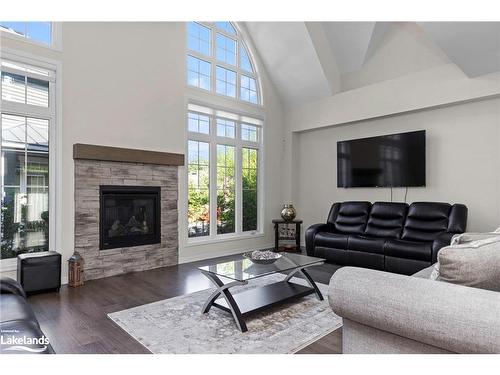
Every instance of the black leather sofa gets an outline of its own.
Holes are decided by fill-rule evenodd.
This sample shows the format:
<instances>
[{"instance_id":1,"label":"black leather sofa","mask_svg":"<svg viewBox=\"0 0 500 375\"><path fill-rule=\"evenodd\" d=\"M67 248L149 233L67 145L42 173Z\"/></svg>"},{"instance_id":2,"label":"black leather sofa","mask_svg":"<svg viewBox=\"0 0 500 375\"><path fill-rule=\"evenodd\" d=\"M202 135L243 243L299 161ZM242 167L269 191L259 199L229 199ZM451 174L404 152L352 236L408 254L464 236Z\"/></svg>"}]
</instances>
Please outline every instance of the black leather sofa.
<instances>
[{"instance_id":1,"label":"black leather sofa","mask_svg":"<svg viewBox=\"0 0 500 375\"><path fill-rule=\"evenodd\" d=\"M433 202L416 202L409 205L405 203L352 201L353 202L334 203L331 208L326 223L312 225L305 232L306 250L308 255L324 258L331 263L369 268L409 275L429 266L437 261L437 253L441 248L450 244L452 236L466 231L467 207L461 204L453 204Z\"/></svg>"},{"instance_id":2,"label":"black leather sofa","mask_svg":"<svg viewBox=\"0 0 500 375\"><path fill-rule=\"evenodd\" d=\"M53 354L54 350L41 330L33 311L27 302L25 292L19 283L10 278L2 277L0 280L0 330L3 341L0 345L0 353L5 354L29 354L33 353L44 354Z\"/></svg>"}]
</instances>

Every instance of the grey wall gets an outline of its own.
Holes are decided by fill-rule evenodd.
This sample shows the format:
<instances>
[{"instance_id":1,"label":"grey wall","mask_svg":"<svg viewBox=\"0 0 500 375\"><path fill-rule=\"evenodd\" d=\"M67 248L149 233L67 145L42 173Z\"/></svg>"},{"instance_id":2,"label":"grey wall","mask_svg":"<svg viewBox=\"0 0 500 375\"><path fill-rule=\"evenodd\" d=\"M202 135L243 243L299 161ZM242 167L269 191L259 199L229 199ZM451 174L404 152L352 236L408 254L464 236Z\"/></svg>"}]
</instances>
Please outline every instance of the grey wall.
<instances>
[{"instance_id":1,"label":"grey wall","mask_svg":"<svg viewBox=\"0 0 500 375\"><path fill-rule=\"evenodd\" d=\"M297 152L293 181L297 184L292 193L300 215L305 221L304 227L317 222L324 222L331 202L353 200L390 201L390 190L386 188L362 188L340 189L336 187L336 141L423 129L427 130L427 186L423 188L410 188L408 194L408 202L424 200L465 203L469 208L469 231L484 231L494 229L500 225L500 100L499 98L428 110L347 125L343 125L298 133L294 139L294 148ZM394 189L394 201L404 201L404 189Z\"/></svg>"}]
</instances>

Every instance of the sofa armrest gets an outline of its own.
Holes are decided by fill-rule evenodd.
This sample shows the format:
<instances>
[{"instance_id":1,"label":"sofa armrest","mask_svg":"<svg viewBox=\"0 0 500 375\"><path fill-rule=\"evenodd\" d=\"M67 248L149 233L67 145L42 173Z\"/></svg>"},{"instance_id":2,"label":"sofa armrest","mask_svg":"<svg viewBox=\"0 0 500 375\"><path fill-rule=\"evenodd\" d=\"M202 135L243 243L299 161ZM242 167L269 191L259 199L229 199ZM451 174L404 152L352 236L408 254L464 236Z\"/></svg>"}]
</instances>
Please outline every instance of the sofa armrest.
<instances>
[{"instance_id":1,"label":"sofa armrest","mask_svg":"<svg viewBox=\"0 0 500 375\"><path fill-rule=\"evenodd\" d=\"M314 256L314 238L318 232L325 231L332 231L332 225L323 223L318 223L320 224L314 224L308 227L305 233L305 239L306 249L307 255L312 256Z\"/></svg>"},{"instance_id":2,"label":"sofa armrest","mask_svg":"<svg viewBox=\"0 0 500 375\"><path fill-rule=\"evenodd\" d=\"M0 294L14 294L19 295L25 298L26 298L26 295L22 287L18 282L11 278L5 277L1 277L0 280Z\"/></svg>"},{"instance_id":3,"label":"sofa armrest","mask_svg":"<svg viewBox=\"0 0 500 375\"><path fill-rule=\"evenodd\" d=\"M454 236L458 234L459 233L449 232L446 232L439 234L433 242L432 247L432 258L431 263L433 263L437 262L437 255L440 249L451 244L451 241Z\"/></svg>"},{"instance_id":4,"label":"sofa armrest","mask_svg":"<svg viewBox=\"0 0 500 375\"><path fill-rule=\"evenodd\" d=\"M331 278L328 295L330 305L337 315L370 327L451 351L459 353L500 353L500 293L496 292L425 279L354 267L344 267L336 272Z\"/></svg>"}]
</instances>

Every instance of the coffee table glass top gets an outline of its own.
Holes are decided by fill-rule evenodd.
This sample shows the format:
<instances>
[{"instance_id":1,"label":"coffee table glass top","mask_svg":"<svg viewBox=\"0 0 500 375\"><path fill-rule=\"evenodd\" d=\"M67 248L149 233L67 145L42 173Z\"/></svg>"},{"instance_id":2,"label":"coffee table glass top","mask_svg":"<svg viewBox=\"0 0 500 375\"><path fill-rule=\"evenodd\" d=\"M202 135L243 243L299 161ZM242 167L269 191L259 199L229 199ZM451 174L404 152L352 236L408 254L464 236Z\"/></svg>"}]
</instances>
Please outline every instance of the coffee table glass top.
<instances>
[{"instance_id":1,"label":"coffee table glass top","mask_svg":"<svg viewBox=\"0 0 500 375\"><path fill-rule=\"evenodd\" d=\"M250 260L240 255L236 256L234 260L220 262L199 267L197 269L215 274L219 276L239 281L245 281L251 279L285 271L289 271L294 269L322 263L326 260L320 258L307 256L299 254L287 253L279 253L283 256L272 264L263 265L254 263Z\"/></svg>"}]
</instances>

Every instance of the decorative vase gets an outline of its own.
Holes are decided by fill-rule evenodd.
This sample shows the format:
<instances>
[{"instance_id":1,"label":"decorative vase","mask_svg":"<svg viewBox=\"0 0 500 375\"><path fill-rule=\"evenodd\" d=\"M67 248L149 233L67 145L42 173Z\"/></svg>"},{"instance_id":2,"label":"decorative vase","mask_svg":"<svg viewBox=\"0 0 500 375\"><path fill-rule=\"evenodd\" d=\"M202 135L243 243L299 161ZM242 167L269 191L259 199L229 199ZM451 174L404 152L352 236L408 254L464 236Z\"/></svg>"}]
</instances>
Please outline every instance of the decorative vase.
<instances>
[{"instance_id":1,"label":"decorative vase","mask_svg":"<svg viewBox=\"0 0 500 375\"><path fill-rule=\"evenodd\" d=\"M294 219L296 216L296 211L293 205L294 204L284 204L281 212L281 216L284 220L288 222L294 220Z\"/></svg>"}]
</instances>

